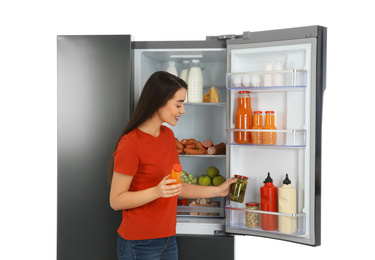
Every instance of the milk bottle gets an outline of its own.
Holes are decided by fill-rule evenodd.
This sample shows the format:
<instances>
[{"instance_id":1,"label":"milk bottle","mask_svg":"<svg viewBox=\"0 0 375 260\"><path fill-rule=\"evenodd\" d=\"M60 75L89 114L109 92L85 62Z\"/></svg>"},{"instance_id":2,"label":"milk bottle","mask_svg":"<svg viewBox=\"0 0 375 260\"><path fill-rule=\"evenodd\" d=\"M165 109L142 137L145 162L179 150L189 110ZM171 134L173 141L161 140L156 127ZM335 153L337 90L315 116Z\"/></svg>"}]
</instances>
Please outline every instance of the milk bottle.
<instances>
[{"instance_id":1,"label":"milk bottle","mask_svg":"<svg viewBox=\"0 0 375 260\"><path fill-rule=\"evenodd\" d=\"M177 70L175 66L175 62L171 61L172 62L168 62L168 67L166 71L176 76L177 76Z\"/></svg>"},{"instance_id":2,"label":"milk bottle","mask_svg":"<svg viewBox=\"0 0 375 260\"><path fill-rule=\"evenodd\" d=\"M180 73L179 77L185 81L187 84L189 72L190 66L190 62L188 60L184 60L183 63L183 68Z\"/></svg>"},{"instance_id":3,"label":"milk bottle","mask_svg":"<svg viewBox=\"0 0 375 260\"><path fill-rule=\"evenodd\" d=\"M188 89L187 98L189 103L196 103L203 102L203 78L201 69L199 64L199 60L192 60L192 65L189 71L188 80L187 85L188 83Z\"/></svg>"},{"instance_id":4,"label":"milk bottle","mask_svg":"<svg viewBox=\"0 0 375 260\"><path fill-rule=\"evenodd\" d=\"M284 179L283 184L278 190L278 209L280 213L284 213L295 214L296 212L296 189L292 187L291 182L288 177L288 174L286 174L286 178ZM278 223L279 231L283 233L291 234L296 232L297 224L296 217L278 216Z\"/></svg>"}]
</instances>

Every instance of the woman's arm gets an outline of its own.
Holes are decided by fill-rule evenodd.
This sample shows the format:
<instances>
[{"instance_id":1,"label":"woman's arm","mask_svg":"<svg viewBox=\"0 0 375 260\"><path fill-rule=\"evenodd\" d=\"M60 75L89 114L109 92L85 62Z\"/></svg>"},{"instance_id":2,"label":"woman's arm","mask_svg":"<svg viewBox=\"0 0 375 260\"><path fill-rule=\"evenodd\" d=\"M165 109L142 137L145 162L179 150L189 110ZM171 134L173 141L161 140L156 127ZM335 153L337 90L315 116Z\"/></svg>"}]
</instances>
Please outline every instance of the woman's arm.
<instances>
[{"instance_id":1,"label":"woman's arm","mask_svg":"<svg viewBox=\"0 0 375 260\"><path fill-rule=\"evenodd\" d=\"M114 172L111 186L110 195L110 204L113 209L118 210L129 209L141 206L154 200L161 197L166 198L175 196L180 194L182 189L181 184L173 185L167 185L170 183L176 182L176 180L168 180L169 175L164 178L157 186L147 189L140 191L129 191L129 189L133 176L127 175Z\"/></svg>"},{"instance_id":2,"label":"woman's arm","mask_svg":"<svg viewBox=\"0 0 375 260\"><path fill-rule=\"evenodd\" d=\"M203 186L190 184L186 183L182 183L182 190L179 196L179 197L191 199L200 198L224 197L228 195L230 191L230 185L236 182L236 178L231 178L227 180L222 184L216 187L214 186Z\"/></svg>"}]
</instances>

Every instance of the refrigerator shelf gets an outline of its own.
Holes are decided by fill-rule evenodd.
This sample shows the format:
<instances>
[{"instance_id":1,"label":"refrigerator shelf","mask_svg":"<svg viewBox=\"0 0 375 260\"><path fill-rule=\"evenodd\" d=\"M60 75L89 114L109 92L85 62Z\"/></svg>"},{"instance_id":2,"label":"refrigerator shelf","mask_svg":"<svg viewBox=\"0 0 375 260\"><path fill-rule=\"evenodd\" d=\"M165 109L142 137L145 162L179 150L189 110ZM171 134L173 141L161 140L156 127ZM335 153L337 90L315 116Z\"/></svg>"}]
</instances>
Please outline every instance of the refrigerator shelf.
<instances>
[{"instance_id":1,"label":"refrigerator shelf","mask_svg":"<svg viewBox=\"0 0 375 260\"><path fill-rule=\"evenodd\" d=\"M226 106L226 103L225 102L211 103L190 103L186 102L185 101L184 106Z\"/></svg>"},{"instance_id":2,"label":"refrigerator shelf","mask_svg":"<svg viewBox=\"0 0 375 260\"><path fill-rule=\"evenodd\" d=\"M302 213L291 214L276 212L272 212L259 210L255 210L243 208L235 208L228 205L225 207L226 215L226 225L228 228L245 230L248 231L253 231L269 233L274 233L286 235L296 236L305 235L306 233L305 223L306 221L306 214L302 212ZM278 230L270 231L261 229L261 214L273 215L278 217L289 218L296 222L296 227L295 232L291 233L282 233ZM246 212L254 213L258 213L259 226L250 228L246 226Z\"/></svg>"},{"instance_id":3,"label":"refrigerator shelf","mask_svg":"<svg viewBox=\"0 0 375 260\"><path fill-rule=\"evenodd\" d=\"M227 73L227 89L237 89L262 90L286 90L305 89L307 85L307 70L278 70L276 71L261 71L251 72L231 73Z\"/></svg>"},{"instance_id":4,"label":"refrigerator shelf","mask_svg":"<svg viewBox=\"0 0 375 260\"><path fill-rule=\"evenodd\" d=\"M226 129L227 135L226 144L229 145L255 146L274 147L306 147L306 129L285 129L281 130L259 129ZM275 145L258 144L254 144L248 143L244 144L236 143L234 137L236 132L258 132L262 133L267 132L272 132L277 134L277 140Z\"/></svg>"},{"instance_id":5,"label":"refrigerator shelf","mask_svg":"<svg viewBox=\"0 0 375 260\"><path fill-rule=\"evenodd\" d=\"M219 198L214 198L207 202L209 204L200 205L202 204L191 204L196 202L195 198L189 200L189 205L183 206L177 206L177 216L182 217L195 217L193 218L200 217L206 218L219 217L224 217L224 211L225 199L222 197L217 197Z\"/></svg>"},{"instance_id":6,"label":"refrigerator shelf","mask_svg":"<svg viewBox=\"0 0 375 260\"><path fill-rule=\"evenodd\" d=\"M203 155L194 155L182 154L178 156L181 157L188 157L192 158L196 157L207 158L224 158L227 156L225 155L207 155L209 154Z\"/></svg>"}]
</instances>

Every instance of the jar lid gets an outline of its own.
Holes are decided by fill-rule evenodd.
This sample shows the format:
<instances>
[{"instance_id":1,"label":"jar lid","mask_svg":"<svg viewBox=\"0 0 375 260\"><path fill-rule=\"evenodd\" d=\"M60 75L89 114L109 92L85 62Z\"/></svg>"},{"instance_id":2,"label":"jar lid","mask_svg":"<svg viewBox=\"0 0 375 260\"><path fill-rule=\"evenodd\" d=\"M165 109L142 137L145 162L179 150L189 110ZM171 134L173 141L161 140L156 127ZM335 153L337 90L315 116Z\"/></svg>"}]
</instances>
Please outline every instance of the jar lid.
<instances>
[{"instance_id":1,"label":"jar lid","mask_svg":"<svg viewBox=\"0 0 375 260\"><path fill-rule=\"evenodd\" d=\"M254 111L254 114L262 114L262 111Z\"/></svg>"},{"instance_id":2,"label":"jar lid","mask_svg":"<svg viewBox=\"0 0 375 260\"><path fill-rule=\"evenodd\" d=\"M274 111L267 111L264 113L269 114L274 114Z\"/></svg>"},{"instance_id":3,"label":"jar lid","mask_svg":"<svg viewBox=\"0 0 375 260\"><path fill-rule=\"evenodd\" d=\"M242 94L249 94L251 92L249 91L240 91L237 93Z\"/></svg>"},{"instance_id":4,"label":"jar lid","mask_svg":"<svg viewBox=\"0 0 375 260\"><path fill-rule=\"evenodd\" d=\"M235 175L236 178L247 179L248 179L248 177L239 175Z\"/></svg>"},{"instance_id":5,"label":"jar lid","mask_svg":"<svg viewBox=\"0 0 375 260\"><path fill-rule=\"evenodd\" d=\"M259 206L259 203L257 202L248 202L247 201L246 206Z\"/></svg>"}]
</instances>

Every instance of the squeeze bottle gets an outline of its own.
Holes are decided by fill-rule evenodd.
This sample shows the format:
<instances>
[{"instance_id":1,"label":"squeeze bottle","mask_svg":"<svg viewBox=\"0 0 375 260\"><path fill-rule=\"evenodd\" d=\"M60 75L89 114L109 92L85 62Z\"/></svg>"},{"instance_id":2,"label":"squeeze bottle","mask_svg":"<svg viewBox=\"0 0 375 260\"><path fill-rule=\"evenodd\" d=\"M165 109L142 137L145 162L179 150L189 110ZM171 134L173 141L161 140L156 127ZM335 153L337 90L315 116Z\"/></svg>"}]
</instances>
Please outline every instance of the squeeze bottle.
<instances>
[{"instance_id":1,"label":"squeeze bottle","mask_svg":"<svg viewBox=\"0 0 375 260\"><path fill-rule=\"evenodd\" d=\"M181 176L182 166L179 164L174 164L172 167L171 175L170 175L168 179L175 179L178 181L174 183L172 183L169 184L169 185L173 185L181 183Z\"/></svg>"},{"instance_id":2,"label":"squeeze bottle","mask_svg":"<svg viewBox=\"0 0 375 260\"><path fill-rule=\"evenodd\" d=\"M279 212L283 213L296 214L296 189L292 187L290 180L287 173L282 185L278 190L278 206ZM283 233L291 234L296 232L297 226L297 222L296 217L283 216L279 216L278 219L279 231Z\"/></svg>"},{"instance_id":3,"label":"squeeze bottle","mask_svg":"<svg viewBox=\"0 0 375 260\"><path fill-rule=\"evenodd\" d=\"M261 209L262 211L266 211L277 212L278 200L278 187L274 186L272 178L271 179L270 174L268 171L268 175L264 182L264 186L260 188L261 198ZM277 226L278 222L277 215L274 215L262 213L261 216L261 228L264 230L272 231L277 230Z\"/></svg>"}]
</instances>

